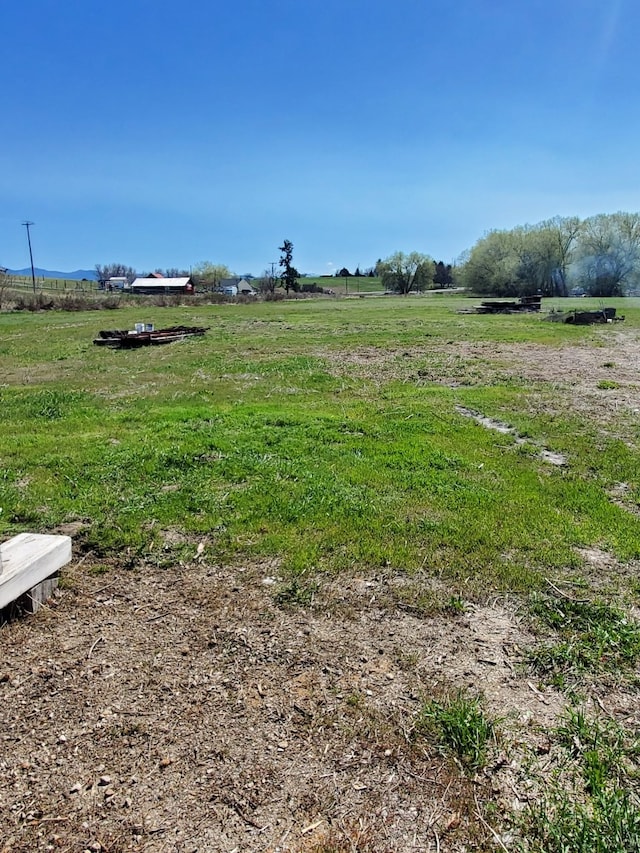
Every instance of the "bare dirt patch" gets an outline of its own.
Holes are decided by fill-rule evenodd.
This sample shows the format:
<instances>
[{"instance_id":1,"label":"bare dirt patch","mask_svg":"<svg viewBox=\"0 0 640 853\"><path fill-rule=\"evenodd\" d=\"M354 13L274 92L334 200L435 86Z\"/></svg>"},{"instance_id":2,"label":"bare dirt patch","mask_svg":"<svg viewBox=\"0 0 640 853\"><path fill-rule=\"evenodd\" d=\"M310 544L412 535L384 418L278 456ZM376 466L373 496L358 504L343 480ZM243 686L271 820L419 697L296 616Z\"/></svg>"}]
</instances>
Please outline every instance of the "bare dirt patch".
<instances>
[{"instance_id":1,"label":"bare dirt patch","mask_svg":"<svg viewBox=\"0 0 640 853\"><path fill-rule=\"evenodd\" d=\"M434 850L482 849L491 847L491 834L478 817L476 799L514 774L503 760L473 782L433 746L414 736L414 717L424 699L459 687L484 694L488 712L521 729L533 743L563 708L563 698L552 690L534 689L517 669L521 648L532 640L507 601L471 607L458 616L420 617L388 606L388 580L356 578L321 589L312 609L282 609L274 604L272 564L222 569L198 561L169 569L148 566L134 572L114 568L101 575L85 563L68 571L57 599L34 617L16 621L0 629L4 654L0 671L0 714L3 749L0 761L0 830L5 852L45 850L165 851Z\"/></svg>"},{"instance_id":2,"label":"bare dirt patch","mask_svg":"<svg viewBox=\"0 0 640 853\"><path fill-rule=\"evenodd\" d=\"M540 395L547 386L560 393L554 395L558 407L578 412L588 412L589 416L605 423L621 416L636 416L640 411L640 335L636 329L606 328L589 330L588 342L551 346L527 342L515 343L461 341L442 342L417 348L390 351L368 347L337 354L332 360L334 373L363 376L432 382L453 387L506 382L515 380L528 384L531 390L531 406L543 410L549 407L548 399L543 400ZM598 387L608 383L616 387Z\"/></svg>"}]
</instances>

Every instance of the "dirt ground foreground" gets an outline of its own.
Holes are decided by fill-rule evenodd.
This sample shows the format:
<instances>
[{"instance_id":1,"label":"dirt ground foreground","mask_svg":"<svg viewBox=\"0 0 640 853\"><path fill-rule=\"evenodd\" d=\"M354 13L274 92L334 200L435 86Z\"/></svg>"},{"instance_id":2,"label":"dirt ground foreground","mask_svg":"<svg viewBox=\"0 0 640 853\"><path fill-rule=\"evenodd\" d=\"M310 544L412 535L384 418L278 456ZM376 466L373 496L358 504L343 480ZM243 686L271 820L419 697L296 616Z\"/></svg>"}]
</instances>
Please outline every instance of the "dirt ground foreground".
<instances>
[{"instance_id":1,"label":"dirt ground foreground","mask_svg":"<svg viewBox=\"0 0 640 853\"><path fill-rule=\"evenodd\" d=\"M349 839L365 850L434 849L437 835L444 849L456 849L455 838L483 832L473 812L472 786L447 761L411 737L421 699L452 687L483 689L489 712L531 732L532 749L563 705L560 696L535 689L515 672L520 648L529 641L513 612L502 604L470 608L458 617L423 618L377 606L389 582L355 578L326 593L322 608L284 610L274 605L268 565L216 571L197 561L178 570L112 571L105 575L90 575L85 565L72 570L57 598L35 617L4 627L2 679L3 754L0 766L4 851L57 849L59 836L68 850L310 850L323 838ZM495 776L511 772L506 756ZM490 773L475 786L492 784Z\"/></svg>"}]
</instances>

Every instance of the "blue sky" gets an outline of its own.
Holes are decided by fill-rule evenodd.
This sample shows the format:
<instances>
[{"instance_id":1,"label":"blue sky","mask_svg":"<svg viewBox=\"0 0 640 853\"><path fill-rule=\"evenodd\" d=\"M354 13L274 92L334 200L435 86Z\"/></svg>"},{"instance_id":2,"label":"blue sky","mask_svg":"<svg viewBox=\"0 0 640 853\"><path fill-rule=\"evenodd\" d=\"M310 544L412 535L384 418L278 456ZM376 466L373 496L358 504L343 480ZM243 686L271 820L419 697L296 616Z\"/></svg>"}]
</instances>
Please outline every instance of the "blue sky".
<instances>
[{"instance_id":1,"label":"blue sky","mask_svg":"<svg viewBox=\"0 0 640 853\"><path fill-rule=\"evenodd\" d=\"M0 157L0 264L19 269L29 263L24 220L31 219L35 265L66 271L119 260L144 272L157 267L188 267L204 260L225 263L236 272L258 274L279 257L278 247L286 237L294 243L294 263L303 272L322 274L341 267L366 267L397 250L424 252L450 262L487 231L553 217L640 209L640 59L640 6L633 0L345 0L109 0L4 0L0 7L3 64Z\"/></svg>"}]
</instances>

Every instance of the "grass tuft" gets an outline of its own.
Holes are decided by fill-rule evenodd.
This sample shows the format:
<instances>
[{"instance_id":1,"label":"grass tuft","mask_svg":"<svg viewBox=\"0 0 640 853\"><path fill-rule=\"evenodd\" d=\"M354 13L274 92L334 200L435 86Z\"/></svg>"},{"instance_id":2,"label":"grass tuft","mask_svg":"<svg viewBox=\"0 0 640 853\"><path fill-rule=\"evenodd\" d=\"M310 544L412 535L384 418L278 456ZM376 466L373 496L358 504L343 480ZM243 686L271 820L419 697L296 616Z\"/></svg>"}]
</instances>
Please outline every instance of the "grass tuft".
<instances>
[{"instance_id":1,"label":"grass tuft","mask_svg":"<svg viewBox=\"0 0 640 853\"><path fill-rule=\"evenodd\" d=\"M528 827L529 843L526 849L542 853L638 853L640 849L640 802L631 792L618 790L601 790L588 804L576 803L570 792L560 791L532 809Z\"/></svg>"},{"instance_id":2,"label":"grass tuft","mask_svg":"<svg viewBox=\"0 0 640 853\"><path fill-rule=\"evenodd\" d=\"M431 700L424 703L417 719L415 729L417 734L434 741L439 748L454 755L462 764L466 770L474 772L484 766L489 742L495 735L495 724L485 714L476 698L468 696L461 691L443 701Z\"/></svg>"},{"instance_id":3,"label":"grass tuft","mask_svg":"<svg viewBox=\"0 0 640 853\"><path fill-rule=\"evenodd\" d=\"M304 581L295 576L291 581L281 586L275 593L274 600L277 605L283 607L303 607L310 606L318 589L318 584L308 581Z\"/></svg>"}]
</instances>

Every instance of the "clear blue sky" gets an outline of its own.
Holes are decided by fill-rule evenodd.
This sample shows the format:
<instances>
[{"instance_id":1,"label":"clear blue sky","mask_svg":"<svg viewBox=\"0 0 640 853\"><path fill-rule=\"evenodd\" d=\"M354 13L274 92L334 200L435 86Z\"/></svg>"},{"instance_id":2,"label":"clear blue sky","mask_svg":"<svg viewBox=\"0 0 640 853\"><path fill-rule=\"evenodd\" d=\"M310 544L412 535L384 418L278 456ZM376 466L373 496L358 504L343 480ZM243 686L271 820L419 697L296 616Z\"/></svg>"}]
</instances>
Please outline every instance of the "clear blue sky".
<instances>
[{"instance_id":1,"label":"clear blue sky","mask_svg":"<svg viewBox=\"0 0 640 853\"><path fill-rule=\"evenodd\" d=\"M118 260L144 271L158 267L187 267L203 260L225 263L237 272L258 274L279 255L277 248L286 237L294 243L294 262L301 272L323 273L344 265L365 267L396 250L421 251L449 262L486 232L555 216L640 209L640 4L633 0L218 0L3 0L0 9L2 52L0 171L0 265L18 268L29 265L24 219L31 219L35 265L65 271Z\"/></svg>"}]
</instances>

